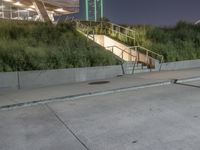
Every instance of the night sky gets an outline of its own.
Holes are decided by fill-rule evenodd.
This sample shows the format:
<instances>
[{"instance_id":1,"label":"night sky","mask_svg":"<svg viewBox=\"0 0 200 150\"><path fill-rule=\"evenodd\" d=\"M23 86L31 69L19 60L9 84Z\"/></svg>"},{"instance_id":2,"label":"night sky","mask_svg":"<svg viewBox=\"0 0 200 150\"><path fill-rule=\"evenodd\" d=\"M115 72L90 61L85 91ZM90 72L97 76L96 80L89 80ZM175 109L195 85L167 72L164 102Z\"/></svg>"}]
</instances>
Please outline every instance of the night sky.
<instances>
[{"instance_id":1,"label":"night sky","mask_svg":"<svg viewBox=\"0 0 200 150\"><path fill-rule=\"evenodd\" d=\"M113 22L117 23L136 24L143 24L164 25L173 25L177 23L178 21L183 20L191 22L194 22L200 19L200 0L104 0L104 16L108 18ZM80 0L81 5L81 9L79 14L77 15L84 19L84 0Z\"/></svg>"}]
</instances>

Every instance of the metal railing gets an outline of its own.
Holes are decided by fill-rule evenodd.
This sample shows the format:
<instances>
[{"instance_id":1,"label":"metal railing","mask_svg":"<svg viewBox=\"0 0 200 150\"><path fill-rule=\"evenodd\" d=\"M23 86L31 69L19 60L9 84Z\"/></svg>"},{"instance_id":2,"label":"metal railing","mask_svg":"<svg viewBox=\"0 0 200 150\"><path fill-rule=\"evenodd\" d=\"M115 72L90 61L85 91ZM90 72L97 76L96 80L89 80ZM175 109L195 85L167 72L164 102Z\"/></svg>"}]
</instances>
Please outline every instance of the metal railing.
<instances>
[{"instance_id":1,"label":"metal railing","mask_svg":"<svg viewBox=\"0 0 200 150\"><path fill-rule=\"evenodd\" d=\"M111 34L118 34L124 37L125 37L126 41L128 39L133 40L133 45L137 44L136 43L136 30L134 29L130 29L116 24L108 22L108 23L110 26L109 31L110 29Z\"/></svg>"},{"instance_id":2,"label":"metal railing","mask_svg":"<svg viewBox=\"0 0 200 150\"><path fill-rule=\"evenodd\" d=\"M139 52L145 55L146 59L146 60L150 60L146 58L148 58L150 57L150 58L158 60L160 64L159 71L161 70L162 65L164 61L164 56L159 54L144 47L140 46L132 46L128 48L132 49L137 52L138 55L138 51ZM138 61L141 61L139 59L138 57ZM147 63L149 63L148 61Z\"/></svg>"},{"instance_id":3,"label":"metal railing","mask_svg":"<svg viewBox=\"0 0 200 150\"><path fill-rule=\"evenodd\" d=\"M133 41L133 45L136 45L136 37L137 31L134 29L130 29L110 22L93 22L95 21L86 22L86 24L83 22L79 21L75 24L77 24L77 29L80 31L84 33L89 37L90 34L94 36L94 34L102 34L111 36L119 38L117 39L120 40L121 40L117 35L123 36L122 37L126 40L130 39L129 40ZM161 55L153 51L141 46L130 46L129 48L136 51L137 54L141 53L146 56L146 60L151 60L147 58L149 57L155 60L159 60L160 65L159 70L160 72L162 65L163 61L164 63L164 59L163 55ZM113 47L121 49L119 47L115 46L110 46ZM137 59L139 62L139 58L137 55ZM151 62L146 61L147 64ZM126 42L127 41L123 41L123 39L122 42ZM143 63L145 63L144 61Z\"/></svg>"},{"instance_id":4,"label":"metal railing","mask_svg":"<svg viewBox=\"0 0 200 150\"><path fill-rule=\"evenodd\" d=\"M133 55L133 54L126 51L126 49L123 49L117 46L109 46L104 48L108 49L112 48L111 49L110 51L114 54L116 55L114 51L115 49L113 48L118 48L116 49L121 51L121 55L119 56L118 56L121 60L121 61L125 62L124 59L124 53L128 55L130 57L132 58L130 59L135 58L135 59L130 61L134 62L133 68L132 71L132 75L134 73L136 65L138 61L138 60L137 56ZM123 72L125 72L123 66L123 62L122 64Z\"/></svg>"},{"instance_id":5,"label":"metal railing","mask_svg":"<svg viewBox=\"0 0 200 150\"><path fill-rule=\"evenodd\" d=\"M89 21L87 22L77 21L77 29L78 29L86 33L87 30L92 31L90 30L94 30L94 34L103 34L111 36L121 40L124 42L131 41L133 41L133 45L137 44L136 43L136 30L127 28L110 22L99 22Z\"/></svg>"}]
</instances>

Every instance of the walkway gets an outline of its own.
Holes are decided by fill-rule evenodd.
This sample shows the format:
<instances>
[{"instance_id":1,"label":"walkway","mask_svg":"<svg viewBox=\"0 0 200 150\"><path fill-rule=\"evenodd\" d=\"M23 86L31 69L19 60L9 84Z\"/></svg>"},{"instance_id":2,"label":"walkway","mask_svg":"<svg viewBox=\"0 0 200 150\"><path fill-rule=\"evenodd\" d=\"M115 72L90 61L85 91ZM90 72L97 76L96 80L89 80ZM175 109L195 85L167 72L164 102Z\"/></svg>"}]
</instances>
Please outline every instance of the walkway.
<instances>
[{"instance_id":1,"label":"walkway","mask_svg":"<svg viewBox=\"0 0 200 150\"><path fill-rule=\"evenodd\" d=\"M200 126L200 103L199 99L200 82L197 78L200 74L200 69L185 70L144 74L140 74L133 76L126 76L107 79L110 83L98 85L90 85L87 83L83 83L50 87L35 89L29 89L9 92L1 91L0 98L0 106L5 109L0 109L0 144L1 150L53 150L57 149L62 150L139 150L175 150L179 149L184 150L199 150L200 144ZM193 81L175 84L169 84L171 79L195 79ZM32 105L20 105L16 107L12 104L23 104L28 103ZM70 96L77 100L69 100ZM41 105L40 101L46 102ZM138 89L145 86L147 88ZM114 91L107 93L104 91ZM7 106L11 106L9 111Z\"/></svg>"}]
</instances>

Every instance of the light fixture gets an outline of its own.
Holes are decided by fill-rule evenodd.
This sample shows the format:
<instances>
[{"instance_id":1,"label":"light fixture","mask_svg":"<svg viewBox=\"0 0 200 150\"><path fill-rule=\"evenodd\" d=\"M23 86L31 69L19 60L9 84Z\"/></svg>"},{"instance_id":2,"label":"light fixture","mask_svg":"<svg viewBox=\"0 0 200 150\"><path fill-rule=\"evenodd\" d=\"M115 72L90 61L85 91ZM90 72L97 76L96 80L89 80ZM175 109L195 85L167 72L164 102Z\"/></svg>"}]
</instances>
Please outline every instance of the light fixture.
<instances>
[{"instance_id":1,"label":"light fixture","mask_svg":"<svg viewBox=\"0 0 200 150\"><path fill-rule=\"evenodd\" d=\"M20 2L18 1L13 4L17 6L21 6L24 5Z\"/></svg>"},{"instance_id":2,"label":"light fixture","mask_svg":"<svg viewBox=\"0 0 200 150\"><path fill-rule=\"evenodd\" d=\"M57 8L59 9L55 9L55 11L60 12L67 12L62 8Z\"/></svg>"},{"instance_id":3,"label":"light fixture","mask_svg":"<svg viewBox=\"0 0 200 150\"><path fill-rule=\"evenodd\" d=\"M13 2L13 0L4 0L2 1L9 2Z\"/></svg>"},{"instance_id":4,"label":"light fixture","mask_svg":"<svg viewBox=\"0 0 200 150\"><path fill-rule=\"evenodd\" d=\"M28 8L25 10L30 11L35 11L35 10L31 8Z\"/></svg>"}]
</instances>

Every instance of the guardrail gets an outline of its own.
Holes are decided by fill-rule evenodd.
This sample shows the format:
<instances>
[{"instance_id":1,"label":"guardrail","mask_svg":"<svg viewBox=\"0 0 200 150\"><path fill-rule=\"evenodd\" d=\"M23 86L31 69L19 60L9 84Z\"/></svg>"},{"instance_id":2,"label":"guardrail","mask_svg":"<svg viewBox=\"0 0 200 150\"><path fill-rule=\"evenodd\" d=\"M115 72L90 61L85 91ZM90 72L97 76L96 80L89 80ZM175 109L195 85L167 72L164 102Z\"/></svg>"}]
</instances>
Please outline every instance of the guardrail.
<instances>
[{"instance_id":1,"label":"guardrail","mask_svg":"<svg viewBox=\"0 0 200 150\"><path fill-rule=\"evenodd\" d=\"M159 60L160 65L159 70L160 72L163 63L164 61L164 56L157 53L144 47L140 46L132 46L128 48L135 50L139 55L138 51L144 54L144 56L145 54L146 60L150 60L146 58L148 58L151 57L153 59ZM138 62L140 58L139 57L139 56L137 56L138 58ZM148 61L147 63L149 63Z\"/></svg>"},{"instance_id":2,"label":"guardrail","mask_svg":"<svg viewBox=\"0 0 200 150\"><path fill-rule=\"evenodd\" d=\"M111 36L114 35L114 37L118 35L119 35L124 37L126 41L128 39L133 41L133 45L137 44L136 43L136 30L127 28L110 22L96 22L92 21L86 22L86 25L83 21L83 24L81 21L77 22L77 28L89 36L89 34L102 34ZM143 59L143 63L149 64L151 68L152 62L150 61L155 60L159 60L160 64L159 70L161 70L162 64L164 62L164 58L163 55L161 55L153 51L141 46L130 46L129 48L134 50L136 51L138 55L141 53L146 57L146 61L144 60ZM138 56L137 57L137 61L140 61L140 57ZM110 46L112 47L116 47L117 49L117 46ZM120 37L119 40L121 40ZM150 59L147 58L149 57ZM139 51L140 53L138 53Z\"/></svg>"},{"instance_id":3,"label":"guardrail","mask_svg":"<svg viewBox=\"0 0 200 150\"><path fill-rule=\"evenodd\" d=\"M136 30L127 28L110 22L97 22L91 21L85 22L77 21L77 27L79 30L83 30L87 32L86 30L88 30L88 32L92 32L90 31L93 30L94 34L103 34L118 38L124 42L127 42L129 38L129 41L133 41L133 45L137 44L136 43ZM119 35L121 36L118 36Z\"/></svg>"},{"instance_id":4,"label":"guardrail","mask_svg":"<svg viewBox=\"0 0 200 150\"><path fill-rule=\"evenodd\" d=\"M114 55L115 53L114 52L114 48L116 48L121 51L121 56L122 57L118 56L123 62L124 60L124 53L131 57L132 58L130 59L135 58L135 59L131 61L134 61L134 65L132 71L132 75L134 73L136 65L138 61L138 60L137 56L134 55L128 52L124 49L121 48L117 46L109 46L104 48L109 49L111 48L110 52L111 51ZM123 72L125 72L123 66L122 64Z\"/></svg>"}]
</instances>

